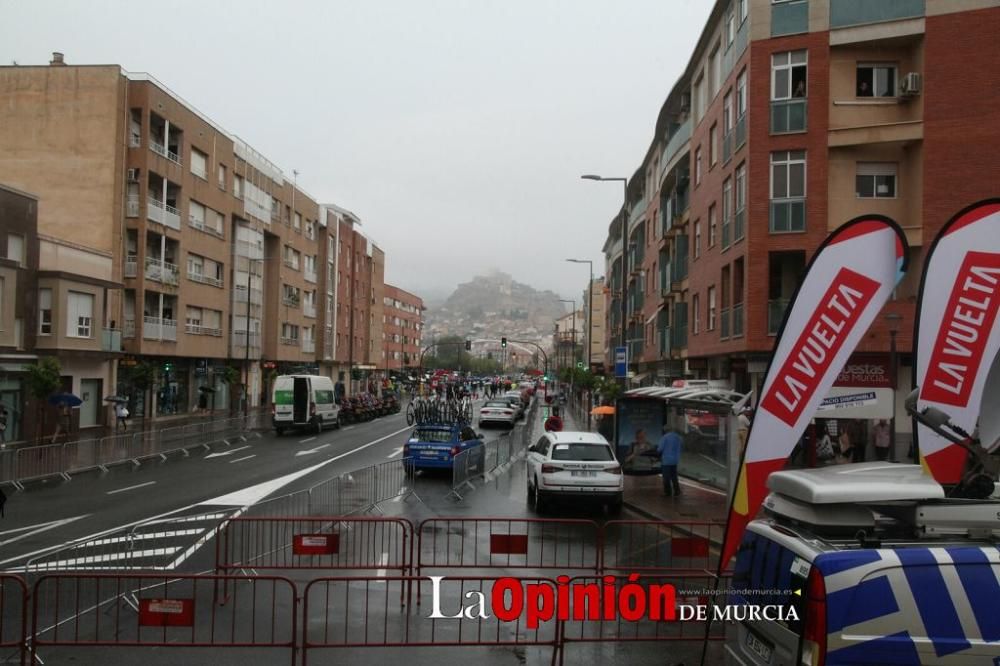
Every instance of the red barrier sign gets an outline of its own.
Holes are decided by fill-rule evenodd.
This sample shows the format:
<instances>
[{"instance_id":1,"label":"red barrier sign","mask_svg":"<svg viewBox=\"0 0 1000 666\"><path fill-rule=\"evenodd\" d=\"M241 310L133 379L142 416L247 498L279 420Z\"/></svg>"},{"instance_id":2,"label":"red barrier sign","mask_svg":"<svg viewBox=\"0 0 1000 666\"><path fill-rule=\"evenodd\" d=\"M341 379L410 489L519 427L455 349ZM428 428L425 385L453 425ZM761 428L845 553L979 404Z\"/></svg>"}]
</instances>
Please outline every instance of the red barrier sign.
<instances>
[{"instance_id":1,"label":"red barrier sign","mask_svg":"<svg viewBox=\"0 0 1000 666\"><path fill-rule=\"evenodd\" d=\"M502 534L491 534L490 539L490 550L491 554L505 554L526 555L528 551L528 535Z\"/></svg>"},{"instance_id":2,"label":"red barrier sign","mask_svg":"<svg viewBox=\"0 0 1000 666\"><path fill-rule=\"evenodd\" d=\"M194 620L194 599L139 599L139 620L140 626L166 627L192 627Z\"/></svg>"},{"instance_id":3,"label":"red barrier sign","mask_svg":"<svg viewBox=\"0 0 1000 666\"><path fill-rule=\"evenodd\" d=\"M339 534L302 534L293 536L293 553L296 555L330 555L339 553Z\"/></svg>"}]
</instances>

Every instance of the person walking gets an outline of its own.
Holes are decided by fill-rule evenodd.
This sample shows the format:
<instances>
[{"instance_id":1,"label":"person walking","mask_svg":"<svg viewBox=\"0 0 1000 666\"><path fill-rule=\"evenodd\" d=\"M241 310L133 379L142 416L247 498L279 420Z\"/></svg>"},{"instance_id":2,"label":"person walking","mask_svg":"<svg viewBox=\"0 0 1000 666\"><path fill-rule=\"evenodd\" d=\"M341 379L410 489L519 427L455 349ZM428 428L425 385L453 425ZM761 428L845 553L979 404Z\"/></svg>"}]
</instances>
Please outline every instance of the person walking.
<instances>
[{"instance_id":1,"label":"person walking","mask_svg":"<svg viewBox=\"0 0 1000 666\"><path fill-rule=\"evenodd\" d=\"M127 419L129 416L129 412L125 404L126 403L117 403L115 408L118 426L119 424L123 431L127 431Z\"/></svg>"},{"instance_id":2,"label":"person walking","mask_svg":"<svg viewBox=\"0 0 1000 666\"><path fill-rule=\"evenodd\" d=\"M659 442L657 449L661 459L661 471L663 482L663 488L665 496L679 496L681 492L677 469L681 453L682 439L679 433L669 424L665 424L663 428L664 433Z\"/></svg>"},{"instance_id":3,"label":"person walking","mask_svg":"<svg viewBox=\"0 0 1000 666\"><path fill-rule=\"evenodd\" d=\"M878 421L874 428L874 446L876 459L880 461L886 461L889 459L890 439L890 431L888 422L884 419Z\"/></svg>"},{"instance_id":4,"label":"person walking","mask_svg":"<svg viewBox=\"0 0 1000 666\"><path fill-rule=\"evenodd\" d=\"M838 434L840 461L842 463L851 463L855 454L854 449L855 444L851 435L849 422L842 422L839 424L839 436Z\"/></svg>"}]
</instances>

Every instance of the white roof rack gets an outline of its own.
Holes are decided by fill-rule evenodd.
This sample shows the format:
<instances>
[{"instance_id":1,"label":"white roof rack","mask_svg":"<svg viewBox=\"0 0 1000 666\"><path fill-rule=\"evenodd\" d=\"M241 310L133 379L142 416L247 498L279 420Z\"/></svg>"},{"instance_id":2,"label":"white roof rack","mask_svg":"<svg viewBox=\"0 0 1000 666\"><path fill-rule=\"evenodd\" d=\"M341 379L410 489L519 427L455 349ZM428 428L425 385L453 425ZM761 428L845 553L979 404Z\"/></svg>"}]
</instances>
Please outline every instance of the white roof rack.
<instances>
[{"instance_id":1,"label":"white roof rack","mask_svg":"<svg viewBox=\"0 0 1000 666\"><path fill-rule=\"evenodd\" d=\"M926 500L945 498L943 488L918 465L901 464L882 462L847 464L815 469L785 470L773 473L768 477L768 486L771 491L806 503L821 504Z\"/></svg>"}]
</instances>

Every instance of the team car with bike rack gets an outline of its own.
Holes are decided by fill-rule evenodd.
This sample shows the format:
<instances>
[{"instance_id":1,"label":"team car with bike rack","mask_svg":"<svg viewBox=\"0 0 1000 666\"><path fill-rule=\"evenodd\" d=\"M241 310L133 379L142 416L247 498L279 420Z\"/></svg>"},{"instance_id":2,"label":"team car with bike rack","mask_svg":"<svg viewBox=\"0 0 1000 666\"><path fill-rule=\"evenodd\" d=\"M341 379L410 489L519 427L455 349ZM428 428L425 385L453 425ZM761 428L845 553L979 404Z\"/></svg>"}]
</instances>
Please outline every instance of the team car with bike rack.
<instances>
[{"instance_id":1,"label":"team car with bike rack","mask_svg":"<svg viewBox=\"0 0 1000 666\"><path fill-rule=\"evenodd\" d=\"M472 401L417 400L408 405L408 421L412 416L415 426L403 447L404 470L409 474L421 469L451 469L457 456L466 451L472 451L470 465L480 471L485 464L485 450L483 438L471 427Z\"/></svg>"}]
</instances>

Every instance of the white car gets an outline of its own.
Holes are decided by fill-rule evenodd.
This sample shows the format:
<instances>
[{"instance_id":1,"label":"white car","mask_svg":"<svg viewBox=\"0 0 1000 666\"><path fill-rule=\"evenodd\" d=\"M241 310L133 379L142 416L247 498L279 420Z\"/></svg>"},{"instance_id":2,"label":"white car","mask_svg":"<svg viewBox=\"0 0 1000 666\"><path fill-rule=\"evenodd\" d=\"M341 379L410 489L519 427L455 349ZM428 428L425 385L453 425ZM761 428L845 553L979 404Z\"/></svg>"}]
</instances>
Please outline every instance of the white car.
<instances>
[{"instance_id":1,"label":"white car","mask_svg":"<svg viewBox=\"0 0 1000 666\"><path fill-rule=\"evenodd\" d=\"M518 412L508 401L498 400L492 400L486 402L480 410L479 417L479 426L482 427L488 423L499 423L513 428L518 417Z\"/></svg>"},{"instance_id":2,"label":"white car","mask_svg":"<svg viewBox=\"0 0 1000 666\"><path fill-rule=\"evenodd\" d=\"M507 402L516 413L516 418L519 419L523 418L525 414L525 409L522 401L519 395L508 393L497 399L499 401Z\"/></svg>"},{"instance_id":3,"label":"white car","mask_svg":"<svg viewBox=\"0 0 1000 666\"><path fill-rule=\"evenodd\" d=\"M621 467L615 457L612 447L602 435L596 433L564 431L547 433L528 449L527 462L527 492L529 505L534 505L536 512L541 513L552 499L561 498L579 499L584 498L594 499L605 503L613 513L620 512L623 503L624 481Z\"/></svg>"}]
</instances>

